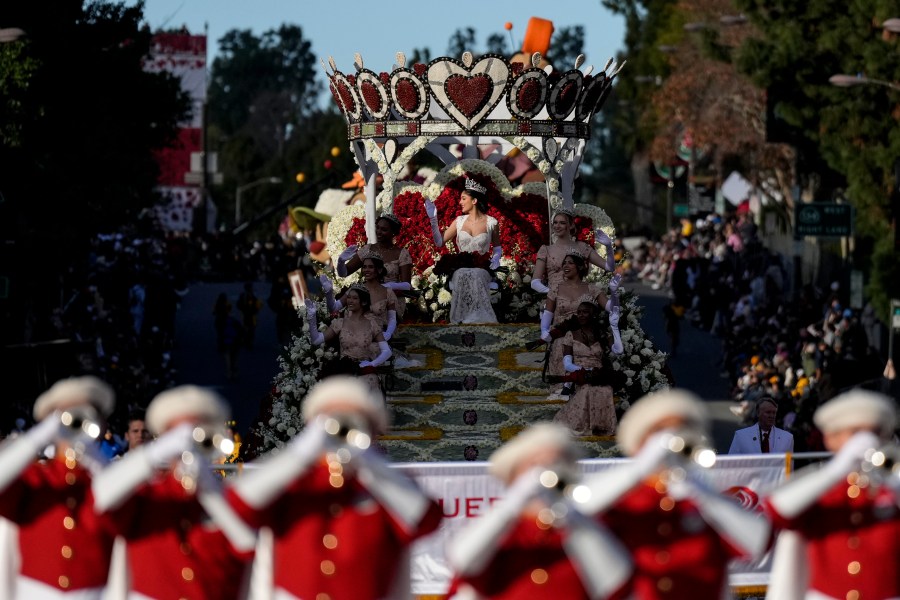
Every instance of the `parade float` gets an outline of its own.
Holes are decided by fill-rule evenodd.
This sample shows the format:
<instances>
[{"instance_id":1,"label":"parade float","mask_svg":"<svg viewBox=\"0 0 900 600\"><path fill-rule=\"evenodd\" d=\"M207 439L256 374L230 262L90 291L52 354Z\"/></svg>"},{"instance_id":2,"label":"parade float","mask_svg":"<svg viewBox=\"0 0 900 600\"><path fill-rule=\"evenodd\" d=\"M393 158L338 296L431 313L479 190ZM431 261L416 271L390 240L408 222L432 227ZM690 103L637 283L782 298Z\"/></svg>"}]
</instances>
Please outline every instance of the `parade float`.
<instances>
[{"instance_id":1,"label":"parade float","mask_svg":"<svg viewBox=\"0 0 900 600\"><path fill-rule=\"evenodd\" d=\"M357 53L353 73L342 73L331 58L325 68L333 98L346 119L349 143L364 183L366 203L347 206L332 217L327 234L327 252L336 257L350 244L361 245L373 239L376 216L393 213L404 225L394 243L409 250L414 262L412 288L417 291L418 322L401 324L398 334L413 368L393 369L382 378L394 425L379 442L395 461L484 460L492 450L531 422L552 418L565 399L548 397L548 385L542 379L543 353L526 350L526 343L539 337L537 318L543 299L528 285L539 246L550 242L549 216L560 206L575 210L578 239L592 244L598 226L614 239L615 226L600 207L572 203L574 184L594 117L608 97L619 68L610 60L598 73L579 56L574 65L547 65L538 52L511 60L499 55L475 56L468 51L459 59L442 56L426 64L408 64L401 52L391 73L370 71ZM458 200L468 176L487 188L487 213L499 220L504 272L494 293L499 324L449 325L447 320L452 294L445 275L436 272L435 263L453 247L435 247L423 202L434 201L444 229L458 213ZM301 428L300 403L324 363L334 357L332 351L310 344L305 313L303 327L283 357L276 381L271 416L257 427L263 450L280 446ZM619 411L627 410L629 400L668 384L663 372L666 357L645 338L634 296L626 292L621 296L623 354L614 357L613 366L624 374L625 386L615 392ZM497 164L513 155L525 155L544 181L512 185ZM411 161L422 163L420 153L428 153L444 167L426 184L401 179ZM584 436L578 439L592 456L616 454L612 437ZM588 278L606 284L611 274L594 268ZM344 279L331 274L337 288L351 284L359 274ZM318 323L328 323L330 316L320 301Z\"/></svg>"}]
</instances>

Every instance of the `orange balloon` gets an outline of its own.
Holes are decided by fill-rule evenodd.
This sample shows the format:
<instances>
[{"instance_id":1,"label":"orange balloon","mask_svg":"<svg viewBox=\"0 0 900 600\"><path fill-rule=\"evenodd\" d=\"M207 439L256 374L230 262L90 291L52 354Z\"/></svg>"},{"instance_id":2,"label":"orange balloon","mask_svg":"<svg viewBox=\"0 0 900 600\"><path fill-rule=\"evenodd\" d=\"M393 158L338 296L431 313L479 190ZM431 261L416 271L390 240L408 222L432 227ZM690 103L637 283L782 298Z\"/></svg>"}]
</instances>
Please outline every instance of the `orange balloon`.
<instances>
[{"instance_id":1,"label":"orange balloon","mask_svg":"<svg viewBox=\"0 0 900 600\"><path fill-rule=\"evenodd\" d=\"M333 157L337 157L340 155L341 151L339 147L332 147L330 151L331 156Z\"/></svg>"},{"instance_id":2,"label":"orange balloon","mask_svg":"<svg viewBox=\"0 0 900 600\"><path fill-rule=\"evenodd\" d=\"M504 24L504 28L509 31L510 29L511 31L513 27L513 23L511 22L507 22Z\"/></svg>"},{"instance_id":3,"label":"orange balloon","mask_svg":"<svg viewBox=\"0 0 900 600\"><path fill-rule=\"evenodd\" d=\"M301 172L302 173L297 173L295 178L297 182L301 184L304 183L305 179L305 174Z\"/></svg>"}]
</instances>

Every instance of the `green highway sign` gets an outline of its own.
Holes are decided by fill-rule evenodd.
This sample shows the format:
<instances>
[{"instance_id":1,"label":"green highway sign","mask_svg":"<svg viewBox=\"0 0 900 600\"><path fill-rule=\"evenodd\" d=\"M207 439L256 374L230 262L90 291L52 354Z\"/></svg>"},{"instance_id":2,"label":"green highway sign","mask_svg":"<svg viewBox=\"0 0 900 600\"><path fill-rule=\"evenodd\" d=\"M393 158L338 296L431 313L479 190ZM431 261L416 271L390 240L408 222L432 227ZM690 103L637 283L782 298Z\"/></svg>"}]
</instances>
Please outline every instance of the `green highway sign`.
<instances>
[{"instance_id":1,"label":"green highway sign","mask_svg":"<svg viewBox=\"0 0 900 600\"><path fill-rule=\"evenodd\" d=\"M853 207L848 204L824 203L795 204L795 236L800 237L806 236L827 237L848 237L854 234L854 214Z\"/></svg>"},{"instance_id":2,"label":"green highway sign","mask_svg":"<svg viewBox=\"0 0 900 600\"><path fill-rule=\"evenodd\" d=\"M689 204L679 203L673 205L673 216L678 217L685 217L689 216L689 211L690 207Z\"/></svg>"},{"instance_id":3,"label":"green highway sign","mask_svg":"<svg viewBox=\"0 0 900 600\"><path fill-rule=\"evenodd\" d=\"M891 300L891 327L896 330L900 330L900 301L896 300Z\"/></svg>"}]
</instances>

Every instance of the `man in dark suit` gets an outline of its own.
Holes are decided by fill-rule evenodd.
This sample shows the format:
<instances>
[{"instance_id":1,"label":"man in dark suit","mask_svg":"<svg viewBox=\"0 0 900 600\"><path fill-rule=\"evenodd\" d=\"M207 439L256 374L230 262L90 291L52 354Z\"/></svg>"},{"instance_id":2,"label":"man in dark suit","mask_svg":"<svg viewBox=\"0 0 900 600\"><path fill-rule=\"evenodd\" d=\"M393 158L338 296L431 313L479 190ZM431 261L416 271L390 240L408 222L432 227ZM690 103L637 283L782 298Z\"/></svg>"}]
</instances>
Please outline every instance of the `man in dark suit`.
<instances>
[{"instance_id":1,"label":"man in dark suit","mask_svg":"<svg viewBox=\"0 0 900 600\"><path fill-rule=\"evenodd\" d=\"M792 434L774 426L777 414L777 402L772 398L767 396L760 399L757 403L758 423L736 431L728 454L737 454L784 453L793 451L793 438Z\"/></svg>"}]
</instances>

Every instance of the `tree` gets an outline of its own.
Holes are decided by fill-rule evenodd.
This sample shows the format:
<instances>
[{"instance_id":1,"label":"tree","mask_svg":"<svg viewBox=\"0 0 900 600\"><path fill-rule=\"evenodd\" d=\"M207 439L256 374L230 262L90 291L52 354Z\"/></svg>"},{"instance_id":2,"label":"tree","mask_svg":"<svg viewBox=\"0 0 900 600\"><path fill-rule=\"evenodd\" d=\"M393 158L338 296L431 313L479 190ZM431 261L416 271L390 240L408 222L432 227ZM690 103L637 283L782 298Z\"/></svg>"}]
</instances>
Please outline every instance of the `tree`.
<instances>
[{"instance_id":1,"label":"tree","mask_svg":"<svg viewBox=\"0 0 900 600\"><path fill-rule=\"evenodd\" d=\"M475 28L469 27L462 29L458 29L452 34L448 43L447 56L459 58L465 51L470 51L477 55L476 48Z\"/></svg>"},{"instance_id":2,"label":"tree","mask_svg":"<svg viewBox=\"0 0 900 600\"><path fill-rule=\"evenodd\" d=\"M555 31L551 39L551 43L548 52L548 59L558 71L566 71L574 68L575 61L578 55L584 53L584 27L580 25L570 27L563 27ZM598 57L605 62L606 57Z\"/></svg>"}]
</instances>

